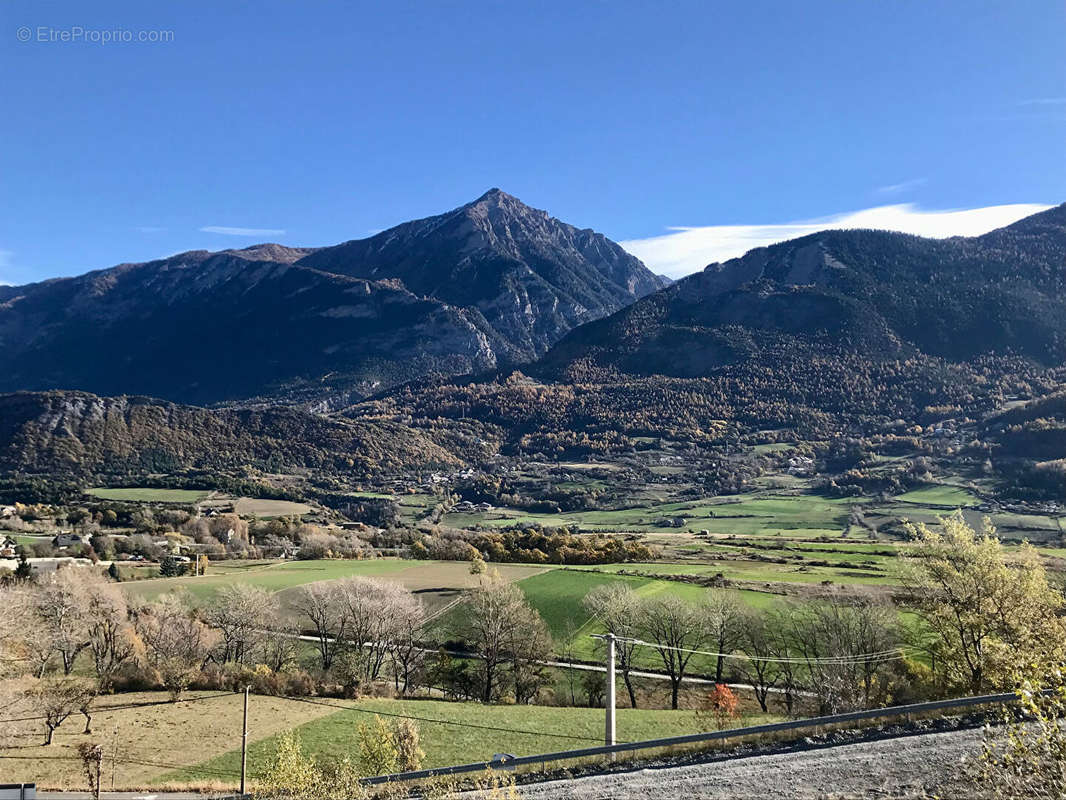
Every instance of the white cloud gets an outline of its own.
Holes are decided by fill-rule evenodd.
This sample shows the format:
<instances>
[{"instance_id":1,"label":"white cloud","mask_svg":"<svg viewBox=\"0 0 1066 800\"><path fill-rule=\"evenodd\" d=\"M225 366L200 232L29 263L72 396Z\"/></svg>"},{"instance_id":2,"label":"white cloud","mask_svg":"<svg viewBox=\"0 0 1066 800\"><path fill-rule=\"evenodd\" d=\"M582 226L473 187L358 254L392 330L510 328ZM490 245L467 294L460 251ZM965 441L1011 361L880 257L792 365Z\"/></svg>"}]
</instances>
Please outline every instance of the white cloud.
<instances>
[{"instance_id":1,"label":"white cloud","mask_svg":"<svg viewBox=\"0 0 1066 800\"><path fill-rule=\"evenodd\" d=\"M219 226L206 226L199 229L201 232L228 235L241 236L278 236L286 234L286 230L282 229L268 229L239 227Z\"/></svg>"},{"instance_id":2,"label":"white cloud","mask_svg":"<svg viewBox=\"0 0 1066 800\"><path fill-rule=\"evenodd\" d=\"M655 272L677 278L703 269L706 265L740 256L752 249L828 229L878 229L909 233L934 238L979 235L1052 207L1040 204L1012 204L960 210L923 210L912 204L894 204L865 209L817 219L782 224L750 225L723 225L699 227L670 227L671 233L655 237L620 242L623 248L639 258Z\"/></svg>"},{"instance_id":3,"label":"white cloud","mask_svg":"<svg viewBox=\"0 0 1066 800\"><path fill-rule=\"evenodd\" d=\"M878 187L876 191L881 194L897 194L909 191L927 183L927 178L921 177L904 181L894 184Z\"/></svg>"}]
</instances>

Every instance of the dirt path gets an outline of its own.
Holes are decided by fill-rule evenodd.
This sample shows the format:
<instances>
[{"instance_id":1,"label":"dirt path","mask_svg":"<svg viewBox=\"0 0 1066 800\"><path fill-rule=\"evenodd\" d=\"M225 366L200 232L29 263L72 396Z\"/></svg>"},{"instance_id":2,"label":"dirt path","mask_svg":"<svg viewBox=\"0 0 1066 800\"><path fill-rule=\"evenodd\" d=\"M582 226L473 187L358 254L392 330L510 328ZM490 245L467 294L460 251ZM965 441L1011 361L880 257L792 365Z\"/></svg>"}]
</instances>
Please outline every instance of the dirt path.
<instances>
[{"instance_id":1,"label":"dirt path","mask_svg":"<svg viewBox=\"0 0 1066 800\"><path fill-rule=\"evenodd\" d=\"M981 734L979 728L909 736L784 753L760 755L686 766L657 768L520 786L522 800L643 800L659 797L723 800L727 798L845 798L926 797L935 791L940 798L963 798L970 794L953 793L949 776L962 757L976 752Z\"/></svg>"}]
</instances>

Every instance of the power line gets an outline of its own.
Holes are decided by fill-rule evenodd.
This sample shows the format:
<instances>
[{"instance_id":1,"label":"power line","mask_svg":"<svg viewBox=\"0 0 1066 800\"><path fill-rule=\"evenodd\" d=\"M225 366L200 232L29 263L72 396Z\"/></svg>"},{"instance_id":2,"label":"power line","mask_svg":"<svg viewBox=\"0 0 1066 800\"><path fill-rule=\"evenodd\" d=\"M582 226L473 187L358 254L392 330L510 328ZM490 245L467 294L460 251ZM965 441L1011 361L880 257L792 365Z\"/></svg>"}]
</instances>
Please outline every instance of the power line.
<instances>
[{"instance_id":1,"label":"power line","mask_svg":"<svg viewBox=\"0 0 1066 800\"><path fill-rule=\"evenodd\" d=\"M761 657L740 653L723 653L671 646L649 642L640 639L617 637L616 640L640 646L650 647L659 650L667 650L718 658L804 665L847 665L868 663L872 661L886 661L899 660L908 656L906 648L896 648L882 651L844 656L814 657Z\"/></svg>"},{"instance_id":2,"label":"power line","mask_svg":"<svg viewBox=\"0 0 1066 800\"><path fill-rule=\"evenodd\" d=\"M549 737L582 741L591 741L600 742L600 738L533 730L529 730L486 725L458 721L417 716L356 707L297 697L283 697L283 699L346 710L386 717L399 718L428 723L448 725L498 732Z\"/></svg>"}]
</instances>

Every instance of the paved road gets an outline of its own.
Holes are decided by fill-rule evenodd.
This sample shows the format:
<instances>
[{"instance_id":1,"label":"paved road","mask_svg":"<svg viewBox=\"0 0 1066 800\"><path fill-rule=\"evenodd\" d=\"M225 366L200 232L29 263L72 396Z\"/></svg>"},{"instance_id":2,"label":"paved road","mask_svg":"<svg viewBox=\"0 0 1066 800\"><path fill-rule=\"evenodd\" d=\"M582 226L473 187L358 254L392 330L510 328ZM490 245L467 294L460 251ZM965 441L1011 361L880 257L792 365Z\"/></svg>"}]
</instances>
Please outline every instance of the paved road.
<instances>
[{"instance_id":1,"label":"paved road","mask_svg":"<svg viewBox=\"0 0 1066 800\"><path fill-rule=\"evenodd\" d=\"M962 758L977 751L981 734L979 728L908 736L783 753L750 756L693 765L649 769L520 786L522 800L646 800L650 797L701 800L788 798L920 798L935 795L944 798L972 798L972 794L952 784L951 774Z\"/></svg>"}]
</instances>

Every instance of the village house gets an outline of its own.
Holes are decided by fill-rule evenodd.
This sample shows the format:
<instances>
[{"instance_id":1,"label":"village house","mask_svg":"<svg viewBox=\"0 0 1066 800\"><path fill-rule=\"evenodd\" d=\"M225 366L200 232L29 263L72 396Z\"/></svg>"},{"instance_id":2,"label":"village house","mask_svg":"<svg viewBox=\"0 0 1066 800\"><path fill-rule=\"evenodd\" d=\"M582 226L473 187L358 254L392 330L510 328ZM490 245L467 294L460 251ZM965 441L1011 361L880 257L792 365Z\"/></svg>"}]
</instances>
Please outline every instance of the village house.
<instances>
[{"instance_id":1,"label":"village house","mask_svg":"<svg viewBox=\"0 0 1066 800\"><path fill-rule=\"evenodd\" d=\"M70 533L60 533L51 541L54 548L66 548L75 545L81 544L86 540L80 534Z\"/></svg>"}]
</instances>

